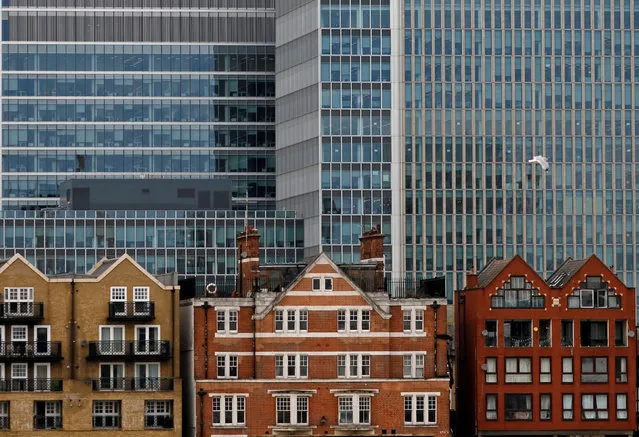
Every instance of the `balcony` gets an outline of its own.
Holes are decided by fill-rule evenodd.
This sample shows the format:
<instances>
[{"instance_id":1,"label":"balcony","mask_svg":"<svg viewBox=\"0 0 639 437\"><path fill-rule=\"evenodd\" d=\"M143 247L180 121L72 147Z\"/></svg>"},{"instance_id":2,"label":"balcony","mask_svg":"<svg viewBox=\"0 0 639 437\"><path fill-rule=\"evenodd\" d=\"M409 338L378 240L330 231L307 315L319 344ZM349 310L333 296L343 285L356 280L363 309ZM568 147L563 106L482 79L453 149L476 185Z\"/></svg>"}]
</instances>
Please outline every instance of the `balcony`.
<instances>
[{"instance_id":1,"label":"balcony","mask_svg":"<svg viewBox=\"0 0 639 437\"><path fill-rule=\"evenodd\" d=\"M143 301L145 302L109 302L109 314L108 319L110 322L123 321L148 322L155 319L155 311L154 302Z\"/></svg>"},{"instance_id":2,"label":"balcony","mask_svg":"<svg viewBox=\"0 0 639 437\"><path fill-rule=\"evenodd\" d=\"M504 308L509 309L541 309L545 308L545 296L542 295L538 296L532 296L528 299L517 299L515 300L507 299L503 296L498 295L491 297L491 307L494 309L500 309Z\"/></svg>"},{"instance_id":3,"label":"balcony","mask_svg":"<svg viewBox=\"0 0 639 437\"><path fill-rule=\"evenodd\" d=\"M43 303L39 302L4 302L0 304L0 324L35 324L40 322L44 319Z\"/></svg>"},{"instance_id":4,"label":"balcony","mask_svg":"<svg viewBox=\"0 0 639 437\"><path fill-rule=\"evenodd\" d=\"M98 341L89 343L89 349L88 360L109 360L142 361L148 361L167 360L171 358L171 351L170 342L166 340L160 341Z\"/></svg>"},{"instance_id":5,"label":"balcony","mask_svg":"<svg viewBox=\"0 0 639 437\"><path fill-rule=\"evenodd\" d=\"M25 342L15 341L13 342L6 342L0 343L0 362L8 362L12 361L19 362L46 362L59 361L63 359L61 352L61 342Z\"/></svg>"},{"instance_id":6,"label":"balcony","mask_svg":"<svg viewBox=\"0 0 639 437\"><path fill-rule=\"evenodd\" d=\"M172 391L174 386L173 382L173 378L102 378L92 380L93 391Z\"/></svg>"},{"instance_id":7,"label":"balcony","mask_svg":"<svg viewBox=\"0 0 639 437\"><path fill-rule=\"evenodd\" d=\"M0 392L61 392L63 388L63 383L62 379L24 379L9 378L5 379L0 379Z\"/></svg>"}]
</instances>

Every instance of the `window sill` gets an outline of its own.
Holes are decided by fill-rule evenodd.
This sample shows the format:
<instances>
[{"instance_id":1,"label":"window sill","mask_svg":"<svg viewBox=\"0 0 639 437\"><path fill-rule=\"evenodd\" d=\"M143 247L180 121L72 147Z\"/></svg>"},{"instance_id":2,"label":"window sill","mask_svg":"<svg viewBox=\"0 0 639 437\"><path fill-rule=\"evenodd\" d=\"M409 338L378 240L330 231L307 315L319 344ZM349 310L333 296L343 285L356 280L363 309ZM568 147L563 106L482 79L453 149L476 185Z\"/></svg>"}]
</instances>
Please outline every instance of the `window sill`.
<instances>
[{"instance_id":1,"label":"window sill","mask_svg":"<svg viewBox=\"0 0 639 437\"><path fill-rule=\"evenodd\" d=\"M331 426L331 429L350 431L362 431L371 430L375 429L379 427L378 425L362 424L343 424L341 425L335 425Z\"/></svg>"},{"instance_id":2,"label":"window sill","mask_svg":"<svg viewBox=\"0 0 639 437\"><path fill-rule=\"evenodd\" d=\"M287 432L294 431L292 432L298 431L311 430L317 428L317 426L310 425L306 424L281 424L277 425L272 425L267 427L274 431Z\"/></svg>"},{"instance_id":3,"label":"window sill","mask_svg":"<svg viewBox=\"0 0 639 437\"><path fill-rule=\"evenodd\" d=\"M436 423L412 424L414 423L406 423L405 422L404 427L411 428L417 428L432 427L436 427L440 426ZM490 420L493 421L495 420Z\"/></svg>"},{"instance_id":4,"label":"window sill","mask_svg":"<svg viewBox=\"0 0 639 437\"><path fill-rule=\"evenodd\" d=\"M219 425L214 425L210 426L210 429L215 429L219 428L228 429L247 429L247 426L244 424L226 424L222 425L218 424Z\"/></svg>"}]
</instances>

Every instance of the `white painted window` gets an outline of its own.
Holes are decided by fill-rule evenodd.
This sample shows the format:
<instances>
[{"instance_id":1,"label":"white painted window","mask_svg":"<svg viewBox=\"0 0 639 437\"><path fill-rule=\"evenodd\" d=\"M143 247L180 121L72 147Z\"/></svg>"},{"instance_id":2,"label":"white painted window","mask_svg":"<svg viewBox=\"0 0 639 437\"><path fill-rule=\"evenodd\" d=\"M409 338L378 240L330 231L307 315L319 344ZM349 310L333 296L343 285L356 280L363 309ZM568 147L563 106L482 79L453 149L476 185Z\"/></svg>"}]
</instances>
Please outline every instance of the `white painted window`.
<instances>
[{"instance_id":1,"label":"white painted window","mask_svg":"<svg viewBox=\"0 0 639 437\"><path fill-rule=\"evenodd\" d=\"M125 367L123 363L101 363L99 366L99 371L98 390L103 390L107 391L116 390L124 390L125 386L124 375L125 377Z\"/></svg>"},{"instance_id":2,"label":"white painted window","mask_svg":"<svg viewBox=\"0 0 639 437\"><path fill-rule=\"evenodd\" d=\"M318 277L312 278L312 291L333 291L333 278L322 277Z\"/></svg>"},{"instance_id":3,"label":"white painted window","mask_svg":"<svg viewBox=\"0 0 639 437\"><path fill-rule=\"evenodd\" d=\"M172 405L172 401L168 400L147 400L145 403L145 428L159 428L164 429L173 427Z\"/></svg>"},{"instance_id":4,"label":"white painted window","mask_svg":"<svg viewBox=\"0 0 639 437\"><path fill-rule=\"evenodd\" d=\"M238 394L234 395L216 395L212 397L213 425L225 426L236 426L245 424L246 412L246 405L245 401L246 395L242 394Z\"/></svg>"},{"instance_id":5,"label":"white painted window","mask_svg":"<svg viewBox=\"0 0 639 437\"><path fill-rule=\"evenodd\" d=\"M370 424L370 419L371 397L367 395L351 394L353 395L343 395L338 397L339 425L349 425L353 424L368 425Z\"/></svg>"},{"instance_id":6,"label":"white painted window","mask_svg":"<svg viewBox=\"0 0 639 437\"><path fill-rule=\"evenodd\" d=\"M416 393L412 394L404 394L404 420L405 424L437 424L437 396L433 394L423 393Z\"/></svg>"},{"instance_id":7,"label":"white painted window","mask_svg":"<svg viewBox=\"0 0 639 437\"><path fill-rule=\"evenodd\" d=\"M10 428L9 415L9 401L0 401L0 430L7 430Z\"/></svg>"},{"instance_id":8,"label":"white painted window","mask_svg":"<svg viewBox=\"0 0 639 437\"><path fill-rule=\"evenodd\" d=\"M279 425L308 425L309 409L309 397L301 395L288 395L284 396L276 396L276 423Z\"/></svg>"},{"instance_id":9,"label":"white painted window","mask_svg":"<svg viewBox=\"0 0 639 437\"><path fill-rule=\"evenodd\" d=\"M229 309L220 309L216 311L217 319L217 333L238 333L238 311Z\"/></svg>"},{"instance_id":10,"label":"white painted window","mask_svg":"<svg viewBox=\"0 0 639 437\"><path fill-rule=\"evenodd\" d=\"M236 379L238 376L238 356L234 355L217 355L217 375L218 379Z\"/></svg>"},{"instance_id":11,"label":"white painted window","mask_svg":"<svg viewBox=\"0 0 639 437\"><path fill-rule=\"evenodd\" d=\"M110 298L111 302L122 302L126 301L127 297L127 287L123 287L120 286L116 287L111 287L110 292Z\"/></svg>"},{"instance_id":12,"label":"white painted window","mask_svg":"<svg viewBox=\"0 0 639 437\"><path fill-rule=\"evenodd\" d=\"M403 310L403 331L408 333L409 332L417 333L424 332L424 310L417 308L409 308Z\"/></svg>"},{"instance_id":13,"label":"white painted window","mask_svg":"<svg viewBox=\"0 0 639 437\"><path fill-rule=\"evenodd\" d=\"M109 355L114 354L123 355L125 352L125 337L124 326L104 325L100 327L99 336L99 349L101 354Z\"/></svg>"},{"instance_id":14,"label":"white painted window","mask_svg":"<svg viewBox=\"0 0 639 437\"><path fill-rule=\"evenodd\" d=\"M51 386L50 363L35 363L33 366L34 391L51 391Z\"/></svg>"},{"instance_id":15,"label":"white painted window","mask_svg":"<svg viewBox=\"0 0 639 437\"><path fill-rule=\"evenodd\" d=\"M11 363L11 379L10 383L12 391L27 391L28 387L27 381L28 373L28 367L27 363Z\"/></svg>"},{"instance_id":16,"label":"white painted window","mask_svg":"<svg viewBox=\"0 0 639 437\"><path fill-rule=\"evenodd\" d=\"M36 401L34 404L34 429L62 429L62 401Z\"/></svg>"},{"instance_id":17,"label":"white painted window","mask_svg":"<svg viewBox=\"0 0 639 437\"><path fill-rule=\"evenodd\" d=\"M403 357L403 372L404 378L424 378L424 354L405 354Z\"/></svg>"},{"instance_id":18,"label":"white painted window","mask_svg":"<svg viewBox=\"0 0 639 437\"><path fill-rule=\"evenodd\" d=\"M365 378L370 377L371 358L370 355L354 354L348 354L344 355L338 355L337 360L337 370L338 378Z\"/></svg>"},{"instance_id":19,"label":"white painted window","mask_svg":"<svg viewBox=\"0 0 639 437\"><path fill-rule=\"evenodd\" d=\"M28 339L28 327L26 326L20 325L16 325L11 327L11 340L14 341L26 342Z\"/></svg>"},{"instance_id":20,"label":"white painted window","mask_svg":"<svg viewBox=\"0 0 639 437\"><path fill-rule=\"evenodd\" d=\"M93 401L93 428L121 428L121 401Z\"/></svg>"},{"instance_id":21,"label":"white painted window","mask_svg":"<svg viewBox=\"0 0 639 437\"><path fill-rule=\"evenodd\" d=\"M275 356L275 372L276 378L308 378L308 355L302 354L284 354Z\"/></svg>"},{"instance_id":22,"label":"white painted window","mask_svg":"<svg viewBox=\"0 0 639 437\"><path fill-rule=\"evenodd\" d=\"M4 287L4 302L34 302L34 287Z\"/></svg>"},{"instance_id":23,"label":"white painted window","mask_svg":"<svg viewBox=\"0 0 639 437\"><path fill-rule=\"evenodd\" d=\"M337 312L338 327L337 325L338 332L366 332L370 331L370 310L342 309Z\"/></svg>"},{"instance_id":24,"label":"white painted window","mask_svg":"<svg viewBox=\"0 0 639 437\"><path fill-rule=\"evenodd\" d=\"M288 332L292 333L299 332L308 332L308 310L275 310L275 332Z\"/></svg>"},{"instance_id":25,"label":"white painted window","mask_svg":"<svg viewBox=\"0 0 639 437\"><path fill-rule=\"evenodd\" d=\"M135 363L135 380L134 388L135 390L150 391L155 391L160 389L161 380L160 377L160 363Z\"/></svg>"},{"instance_id":26,"label":"white painted window","mask_svg":"<svg viewBox=\"0 0 639 437\"><path fill-rule=\"evenodd\" d=\"M134 287L133 290L133 298L134 302L146 302L150 300L150 288L148 287Z\"/></svg>"},{"instance_id":27,"label":"white painted window","mask_svg":"<svg viewBox=\"0 0 639 437\"><path fill-rule=\"evenodd\" d=\"M161 352L160 333L160 325L139 325L135 327L135 354L158 354Z\"/></svg>"}]
</instances>

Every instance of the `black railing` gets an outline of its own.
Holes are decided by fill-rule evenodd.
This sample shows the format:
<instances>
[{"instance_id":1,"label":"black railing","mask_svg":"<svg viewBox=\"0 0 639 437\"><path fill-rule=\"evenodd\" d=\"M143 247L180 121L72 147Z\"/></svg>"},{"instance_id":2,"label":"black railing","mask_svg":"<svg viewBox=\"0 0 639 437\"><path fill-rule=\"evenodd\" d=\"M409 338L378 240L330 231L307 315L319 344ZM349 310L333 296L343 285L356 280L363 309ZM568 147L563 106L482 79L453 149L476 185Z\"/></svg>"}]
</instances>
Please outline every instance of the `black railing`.
<instances>
[{"instance_id":1,"label":"black railing","mask_svg":"<svg viewBox=\"0 0 639 437\"><path fill-rule=\"evenodd\" d=\"M62 429L62 416L47 416L35 415L34 418L34 429Z\"/></svg>"},{"instance_id":2,"label":"black railing","mask_svg":"<svg viewBox=\"0 0 639 437\"><path fill-rule=\"evenodd\" d=\"M44 319L43 303L39 302L4 302L0 304L0 323L29 323L27 322L36 323Z\"/></svg>"},{"instance_id":3,"label":"black railing","mask_svg":"<svg viewBox=\"0 0 639 437\"><path fill-rule=\"evenodd\" d=\"M1 417L0 418L0 430L8 430L10 427L10 420L8 416L3 416Z\"/></svg>"},{"instance_id":4,"label":"black railing","mask_svg":"<svg viewBox=\"0 0 639 437\"><path fill-rule=\"evenodd\" d=\"M16 341L12 342L4 342L0 343L0 361L57 361L62 359L61 346L61 342L43 342L39 341L31 342L25 342Z\"/></svg>"},{"instance_id":5,"label":"black railing","mask_svg":"<svg viewBox=\"0 0 639 437\"><path fill-rule=\"evenodd\" d=\"M60 379L26 379L9 378L5 379L0 379L0 392L61 392L63 387L63 381Z\"/></svg>"},{"instance_id":6,"label":"black railing","mask_svg":"<svg viewBox=\"0 0 639 437\"><path fill-rule=\"evenodd\" d=\"M517 300L506 300L504 296L491 296L491 307L494 308L519 309L523 308L528 309L541 309L545 308L545 296L533 296L529 299Z\"/></svg>"},{"instance_id":7,"label":"black railing","mask_svg":"<svg viewBox=\"0 0 639 437\"><path fill-rule=\"evenodd\" d=\"M504 336L504 343L505 347L532 347L532 336Z\"/></svg>"},{"instance_id":8,"label":"black railing","mask_svg":"<svg viewBox=\"0 0 639 437\"><path fill-rule=\"evenodd\" d=\"M446 298L445 283L444 278L419 279L398 279L377 277L374 275L360 275L362 276L352 278L356 285L365 292L372 292L385 293L391 298Z\"/></svg>"},{"instance_id":9,"label":"black railing","mask_svg":"<svg viewBox=\"0 0 639 437\"><path fill-rule=\"evenodd\" d=\"M106 341L90 342L88 359L103 359L107 358L122 359L139 359L150 358L164 360L171 358L171 353L170 342L165 339L160 341Z\"/></svg>"},{"instance_id":10,"label":"black railing","mask_svg":"<svg viewBox=\"0 0 639 437\"><path fill-rule=\"evenodd\" d=\"M143 302L109 302L109 314L108 321L150 321L155 319L155 311L154 302L145 301Z\"/></svg>"},{"instance_id":11,"label":"black railing","mask_svg":"<svg viewBox=\"0 0 639 437\"><path fill-rule=\"evenodd\" d=\"M172 378L154 378L103 378L92 380L93 391L172 391L174 386Z\"/></svg>"}]
</instances>

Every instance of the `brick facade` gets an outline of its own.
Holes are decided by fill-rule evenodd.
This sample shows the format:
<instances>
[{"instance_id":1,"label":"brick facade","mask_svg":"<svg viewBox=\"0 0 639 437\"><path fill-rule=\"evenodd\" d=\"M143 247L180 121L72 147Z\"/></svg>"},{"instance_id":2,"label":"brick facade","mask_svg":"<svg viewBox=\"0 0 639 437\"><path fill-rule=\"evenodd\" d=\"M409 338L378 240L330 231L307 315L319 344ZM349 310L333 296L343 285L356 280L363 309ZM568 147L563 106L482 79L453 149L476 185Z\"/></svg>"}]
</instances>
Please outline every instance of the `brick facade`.
<instances>
[{"instance_id":1,"label":"brick facade","mask_svg":"<svg viewBox=\"0 0 639 437\"><path fill-rule=\"evenodd\" d=\"M115 260L103 260L87 275L45 276L17 254L0 267L0 281L4 288L0 328L2 338L0 349L0 422L14 436L87 435L181 436L181 380L179 376L179 291L174 286L166 285L146 272L127 255ZM120 413L94 421L94 401L115 401ZM126 287L125 301L115 304L111 301L111 287ZM147 402L159 401L148 405L148 409L170 408L170 416L145 417ZM26 289L19 303L13 303L11 288ZM23 347L16 339L26 327L28 342ZM111 336L108 343L102 337L108 329ZM27 371L25 381L18 378L23 369ZM126 303L134 300L134 286L137 290L136 303ZM106 365L115 373L107 375ZM114 404L100 404L100 407L108 408ZM3 422L5 408L9 419ZM27 296L27 289L32 289L32 297ZM159 331L159 338L155 338L156 327ZM122 341L118 340L119 333L123 333ZM48 329L49 341L44 341ZM150 336L142 341L147 332Z\"/></svg>"},{"instance_id":2,"label":"brick facade","mask_svg":"<svg viewBox=\"0 0 639 437\"><path fill-rule=\"evenodd\" d=\"M458 436L507 436L517 429L517 435L542 436L630 436L636 426L636 383L635 290L624 285L614 273L595 256L582 260L568 260L547 280L542 279L518 255L510 260L493 260L478 274L468 275L467 288L455 293L456 361L457 368L456 389Z\"/></svg>"}]
</instances>

